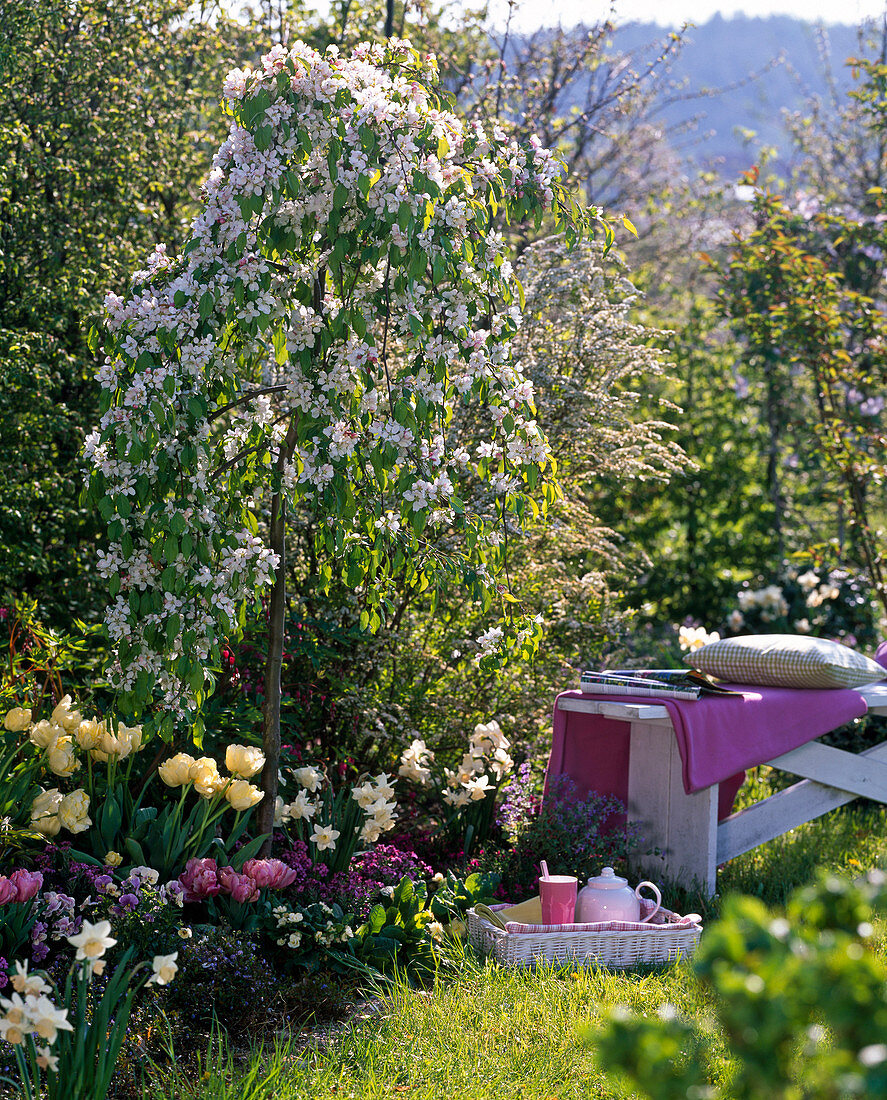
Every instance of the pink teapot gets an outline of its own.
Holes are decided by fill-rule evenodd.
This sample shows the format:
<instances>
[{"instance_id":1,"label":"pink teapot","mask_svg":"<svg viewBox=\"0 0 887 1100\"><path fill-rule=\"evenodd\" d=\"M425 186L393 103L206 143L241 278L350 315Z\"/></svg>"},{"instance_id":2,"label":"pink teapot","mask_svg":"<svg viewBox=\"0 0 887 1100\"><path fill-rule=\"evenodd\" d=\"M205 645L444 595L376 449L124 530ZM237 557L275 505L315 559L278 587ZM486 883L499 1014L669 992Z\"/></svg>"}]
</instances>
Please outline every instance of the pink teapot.
<instances>
[{"instance_id":1,"label":"pink teapot","mask_svg":"<svg viewBox=\"0 0 887 1100\"><path fill-rule=\"evenodd\" d=\"M634 890L628 884L628 880L616 875L612 867L605 867L600 876L589 878L587 884L578 894L575 923L593 923L613 920L639 922L648 922L661 909L661 893L656 885L648 881L641 882ZM640 891L642 887L649 887L655 894L656 908L641 920Z\"/></svg>"}]
</instances>

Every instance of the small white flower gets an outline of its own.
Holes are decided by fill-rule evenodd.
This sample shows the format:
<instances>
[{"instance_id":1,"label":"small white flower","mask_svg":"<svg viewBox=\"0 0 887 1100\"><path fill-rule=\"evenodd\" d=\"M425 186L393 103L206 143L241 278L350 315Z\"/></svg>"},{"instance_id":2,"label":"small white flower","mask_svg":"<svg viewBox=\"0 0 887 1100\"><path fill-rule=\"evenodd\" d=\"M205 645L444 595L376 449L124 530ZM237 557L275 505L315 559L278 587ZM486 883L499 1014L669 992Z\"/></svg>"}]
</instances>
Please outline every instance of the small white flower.
<instances>
[{"instance_id":1,"label":"small white flower","mask_svg":"<svg viewBox=\"0 0 887 1100\"><path fill-rule=\"evenodd\" d=\"M149 980L149 984L165 985L172 981L179 968L176 961L178 953L177 951L167 955L158 955L153 958L152 963L153 975Z\"/></svg>"},{"instance_id":2,"label":"small white flower","mask_svg":"<svg viewBox=\"0 0 887 1100\"><path fill-rule=\"evenodd\" d=\"M104 955L105 951L117 943L117 939L110 937L111 925L109 921L103 920L93 924L85 920L82 925L81 932L76 935L66 937L69 943L77 948L75 960L92 959L97 959Z\"/></svg>"},{"instance_id":3,"label":"small white flower","mask_svg":"<svg viewBox=\"0 0 887 1100\"><path fill-rule=\"evenodd\" d=\"M58 1057L51 1054L48 1044L47 1047L37 1048L36 1064L42 1069L57 1072L59 1060Z\"/></svg>"},{"instance_id":4,"label":"small white flower","mask_svg":"<svg viewBox=\"0 0 887 1100\"><path fill-rule=\"evenodd\" d=\"M336 841L340 835L340 831L334 829L329 826L316 825L310 839L316 844L319 851L336 849Z\"/></svg>"},{"instance_id":5,"label":"small white flower","mask_svg":"<svg viewBox=\"0 0 887 1100\"><path fill-rule=\"evenodd\" d=\"M712 642L720 640L719 632L708 632L702 627L692 627L680 626L679 631L679 642L681 650L692 652Z\"/></svg>"}]
</instances>

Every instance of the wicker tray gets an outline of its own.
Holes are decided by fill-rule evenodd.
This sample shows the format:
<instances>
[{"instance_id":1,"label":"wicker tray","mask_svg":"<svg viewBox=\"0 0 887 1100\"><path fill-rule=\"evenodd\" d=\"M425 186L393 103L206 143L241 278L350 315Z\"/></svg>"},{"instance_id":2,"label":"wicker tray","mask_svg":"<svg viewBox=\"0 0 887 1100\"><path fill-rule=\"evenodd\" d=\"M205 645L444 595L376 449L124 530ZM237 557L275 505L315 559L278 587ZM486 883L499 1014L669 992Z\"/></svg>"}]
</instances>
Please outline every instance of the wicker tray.
<instances>
[{"instance_id":1,"label":"wicker tray","mask_svg":"<svg viewBox=\"0 0 887 1100\"><path fill-rule=\"evenodd\" d=\"M633 966L666 964L680 957L686 959L693 956L703 928L698 924L675 927L681 916L662 908L656 918L664 919L662 923L648 924L643 930L582 932L562 931L521 933L503 931L476 914L473 908L468 910L469 941L480 954L495 958L501 965L532 968L538 961L555 964L594 965L628 969Z\"/></svg>"}]
</instances>

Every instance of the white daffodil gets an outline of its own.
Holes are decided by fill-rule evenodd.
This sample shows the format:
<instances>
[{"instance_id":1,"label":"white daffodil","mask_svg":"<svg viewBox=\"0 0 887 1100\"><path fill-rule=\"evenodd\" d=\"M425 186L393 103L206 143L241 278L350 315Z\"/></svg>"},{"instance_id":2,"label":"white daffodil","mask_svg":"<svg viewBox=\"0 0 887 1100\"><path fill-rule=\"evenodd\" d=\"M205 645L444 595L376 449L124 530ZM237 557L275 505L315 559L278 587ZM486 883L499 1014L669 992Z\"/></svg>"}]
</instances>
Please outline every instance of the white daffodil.
<instances>
[{"instance_id":1,"label":"white daffodil","mask_svg":"<svg viewBox=\"0 0 887 1100\"><path fill-rule=\"evenodd\" d=\"M299 820L304 819L309 820L314 816L317 811L317 805L309 800L307 790L302 790L296 797L287 807L287 812L290 818L294 820Z\"/></svg>"},{"instance_id":2,"label":"white daffodil","mask_svg":"<svg viewBox=\"0 0 887 1100\"><path fill-rule=\"evenodd\" d=\"M28 997L26 1002L31 1025L38 1035L50 1044L54 1042L59 1030L74 1031L73 1026L67 1019L67 1009L62 1009L53 1004L44 994L37 997Z\"/></svg>"},{"instance_id":3,"label":"white daffodil","mask_svg":"<svg viewBox=\"0 0 887 1100\"><path fill-rule=\"evenodd\" d=\"M385 773L380 774L370 781L375 785L377 797L381 797L387 800L393 798L395 793L393 785L394 781Z\"/></svg>"},{"instance_id":4,"label":"white daffodil","mask_svg":"<svg viewBox=\"0 0 887 1100\"><path fill-rule=\"evenodd\" d=\"M316 792L323 779L323 774L311 766L307 766L295 770L293 774L297 782L308 791L312 793Z\"/></svg>"},{"instance_id":5,"label":"white daffodil","mask_svg":"<svg viewBox=\"0 0 887 1100\"><path fill-rule=\"evenodd\" d=\"M352 798L357 801L361 808L365 809L373 803L379 796L376 789L371 782L367 782L362 785L352 790Z\"/></svg>"},{"instance_id":6,"label":"white daffodil","mask_svg":"<svg viewBox=\"0 0 887 1100\"><path fill-rule=\"evenodd\" d=\"M58 1057L51 1054L48 1044L47 1047L37 1048L36 1064L43 1070L49 1070L57 1073L59 1061Z\"/></svg>"},{"instance_id":7,"label":"white daffodil","mask_svg":"<svg viewBox=\"0 0 887 1100\"><path fill-rule=\"evenodd\" d=\"M463 784L468 793L471 800L476 801L482 800L486 795L488 791L492 790L489 776L485 774L479 777L470 780Z\"/></svg>"},{"instance_id":8,"label":"white daffodil","mask_svg":"<svg viewBox=\"0 0 887 1100\"><path fill-rule=\"evenodd\" d=\"M340 835L340 831L334 829L329 826L316 825L310 839L316 844L319 851L336 849L336 841Z\"/></svg>"},{"instance_id":9,"label":"white daffodil","mask_svg":"<svg viewBox=\"0 0 887 1100\"><path fill-rule=\"evenodd\" d=\"M84 920L81 932L73 936L66 937L68 942L77 948L76 960L89 959L98 959L111 947L117 943L117 939L110 937L111 925L109 921L103 920L93 924Z\"/></svg>"},{"instance_id":10,"label":"white daffodil","mask_svg":"<svg viewBox=\"0 0 887 1100\"><path fill-rule=\"evenodd\" d=\"M176 961L178 953L177 951L167 955L156 955L152 961L153 976L149 979L149 983L160 985L165 985L172 981L179 968Z\"/></svg>"},{"instance_id":11,"label":"white daffodil","mask_svg":"<svg viewBox=\"0 0 887 1100\"><path fill-rule=\"evenodd\" d=\"M20 994L31 995L38 995L49 992L51 987L39 974L29 975L28 970L28 962L15 961L15 970L10 979L14 990Z\"/></svg>"}]
</instances>

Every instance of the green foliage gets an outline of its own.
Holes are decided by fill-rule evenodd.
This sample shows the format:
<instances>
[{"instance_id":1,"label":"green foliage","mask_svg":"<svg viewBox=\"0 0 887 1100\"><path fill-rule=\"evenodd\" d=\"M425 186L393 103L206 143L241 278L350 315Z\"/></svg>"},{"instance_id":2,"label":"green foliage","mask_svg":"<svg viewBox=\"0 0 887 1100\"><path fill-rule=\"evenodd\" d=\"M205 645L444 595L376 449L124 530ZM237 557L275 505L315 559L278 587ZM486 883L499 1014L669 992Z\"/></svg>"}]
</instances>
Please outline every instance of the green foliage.
<instances>
[{"instance_id":1,"label":"green foliage","mask_svg":"<svg viewBox=\"0 0 887 1100\"><path fill-rule=\"evenodd\" d=\"M67 693L85 702L95 696L100 700L107 698L100 672L106 653L101 629L75 620L73 632L67 633L48 626L36 600L22 599L0 619L0 643L6 651L6 659L0 675L0 706L4 711L14 706L29 708L36 714L48 705L49 711Z\"/></svg>"},{"instance_id":2,"label":"green foliage","mask_svg":"<svg viewBox=\"0 0 887 1100\"><path fill-rule=\"evenodd\" d=\"M429 907L435 919L440 922L450 922L464 916L468 909L479 903L490 905L495 902L495 893L500 881L500 875L493 873L473 873L462 879L449 870L443 882L434 893Z\"/></svg>"},{"instance_id":3,"label":"green foliage","mask_svg":"<svg viewBox=\"0 0 887 1100\"><path fill-rule=\"evenodd\" d=\"M158 871L163 881L176 877L189 859L212 856L222 865L232 865L238 872L246 860L256 855L266 836L255 837L239 847L253 812L237 813L232 825L228 828L226 820L221 836L217 836L217 824L232 813L223 793L210 798L197 798L185 814L186 798L191 788L189 783L181 788L179 800L161 807L132 805L132 799L119 788L114 792L118 797L106 799L97 815L96 829L89 832L94 854L102 858L110 849L124 854L133 865L148 866ZM128 801L130 805L128 814L120 804ZM115 807L109 814L109 803ZM105 844L110 837L114 843Z\"/></svg>"},{"instance_id":4,"label":"green foliage","mask_svg":"<svg viewBox=\"0 0 887 1100\"><path fill-rule=\"evenodd\" d=\"M660 1010L658 1018L614 1011L602 1033L595 1037L600 1059L608 1069L625 1071L638 1089L655 1100L682 1100L691 1095L757 1100L760 1096L825 1100L838 1097L887 1095L887 1051L883 1043L887 1006L883 994L887 977L887 963L867 944L876 910L885 903L885 877L876 871L857 883L827 874L794 894L782 919L757 899L735 896L726 900L721 921L707 929L694 962L695 970L711 994L713 1014L735 1058L735 1071L726 1085L713 1089L707 1059L708 1038L701 1026L679 1018L672 1005Z\"/></svg>"},{"instance_id":5,"label":"green foliage","mask_svg":"<svg viewBox=\"0 0 887 1100\"><path fill-rule=\"evenodd\" d=\"M79 500L83 476L78 458L84 436L98 415L98 392L85 332L100 311L102 295L158 237L178 241L209 160L205 120L232 51L245 37L245 29L207 7L201 21L185 0L148 0L135 6L123 0L51 0L36 5L22 0L1 0L0 5L0 260L0 447L8 457L0 493L0 601L5 603L26 593L37 597L51 622L68 625L76 617L93 617L103 597L93 565L99 518Z\"/></svg>"},{"instance_id":6,"label":"green foliage","mask_svg":"<svg viewBox=\"0 0 887 1100\"><path fill-rule=\"evenodd\" d=\"M840 210L792 210L777 196L761 192L754 201L755 229L736 239L721 291L722 308L746 343L751 383L758 393L768 430L767 481L777 535L783 546L787 503L783 489L782 463L790 446L798 463L817 475L816 493L820 500L831 498L833 514L839 509L849 528L848 554L866 566L882 603L887 604L874 512L883 508L879 487L884 481L880 420L884 402L880 395L887 377L880 350L887 338L883 315L875 300L882 276L880 255L886 242L877 196L872 196L873 211L849 216Z\"/></svg>"},{"instance_id":7,"label":"green foliage","mask_svg":"<svg viewBox=\"0 0 887 1100\"><path fill-rule=\"evenodd\" d=\"M426 978L437 969L438 959L428 932L428 925L434 919L432 911L427 907L427 889L424 883L413 883L409 877L405 876L394 889L388 906L377 904L370 912L365 923L357 929L358 940L357 957L383 973L402 972L412 979Z\"/></svg>"}]
</instances>

